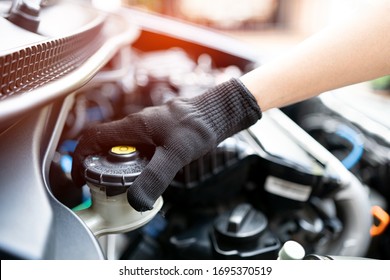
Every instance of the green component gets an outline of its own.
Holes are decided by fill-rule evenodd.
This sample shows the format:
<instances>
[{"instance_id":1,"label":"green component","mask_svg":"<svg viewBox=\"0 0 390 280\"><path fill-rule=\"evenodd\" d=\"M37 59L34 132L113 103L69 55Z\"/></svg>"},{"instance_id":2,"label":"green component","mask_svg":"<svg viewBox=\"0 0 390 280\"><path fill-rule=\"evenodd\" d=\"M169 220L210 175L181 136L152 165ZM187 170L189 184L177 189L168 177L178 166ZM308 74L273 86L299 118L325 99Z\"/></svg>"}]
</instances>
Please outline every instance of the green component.
<instances>
[{"instance_id":1,"label":"green component","mask_svg":"<svg viewBox=\"0 0 390 280\"><path fill-rule=\"evenodd\" d=\"M90 207L92 203L91 200L92 199L89 199L76 206L71 210L76 211L78 211L86 209Z\"/></svg>"},{"instance_id":2,"label":"green component","mask_svg":"<svg viewBox=\"0 0 390 280\"><path fill-rule=\"evenodd\" d=\"M384 76L377 79L371 81L371 85L373 89L378 90L390 90L390 75L386 76Z\"/></svg>"}]
</instances>

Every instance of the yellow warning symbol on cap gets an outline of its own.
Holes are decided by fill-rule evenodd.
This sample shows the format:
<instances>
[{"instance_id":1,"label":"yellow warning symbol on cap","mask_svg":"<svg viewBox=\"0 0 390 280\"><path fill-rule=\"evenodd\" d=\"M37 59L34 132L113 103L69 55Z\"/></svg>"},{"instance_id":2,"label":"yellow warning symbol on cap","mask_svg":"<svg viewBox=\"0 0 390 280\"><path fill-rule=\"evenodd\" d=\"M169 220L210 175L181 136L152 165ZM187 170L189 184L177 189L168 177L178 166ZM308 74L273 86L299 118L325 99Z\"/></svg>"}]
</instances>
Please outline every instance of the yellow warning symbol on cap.
<instances>
[{"instance_id":1,"label":"yellow warning symbol on cap","mask_svg":"<svg viewBox=\"0 0 390 280\"><path fill-rule=\"evenodd\" d=\"M114 154L121 155L130 154L136 152L136 148L132 146L115 146L111 148L111 152Z\"/></svg>"}]
</instances>

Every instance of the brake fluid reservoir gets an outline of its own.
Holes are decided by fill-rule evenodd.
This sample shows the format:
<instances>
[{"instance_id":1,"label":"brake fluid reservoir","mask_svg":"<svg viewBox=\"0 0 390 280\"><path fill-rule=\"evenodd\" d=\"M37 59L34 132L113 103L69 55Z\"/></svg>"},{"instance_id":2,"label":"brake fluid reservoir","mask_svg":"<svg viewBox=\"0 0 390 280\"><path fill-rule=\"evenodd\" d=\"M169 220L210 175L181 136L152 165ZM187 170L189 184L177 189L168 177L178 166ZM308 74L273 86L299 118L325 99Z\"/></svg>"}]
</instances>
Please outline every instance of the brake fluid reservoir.
<instances>
[{"instance_id":1,"label":"brake fluid reservoir","mask_svg":"<svg viewBox=\"0 0 390 280\"><path fill-rule=\"evenodd\" d=\"M161 209L163 202L161 197L157 199L152 210L141 212L136 211L128 202L127 197L127 190L142 171L148 162L146 158L141 157L139 153L134 147L128 146L117 146L110 149L108 153L104 155L95 155L89 156L84 160L85 176L86 181L91 193L92 206L87 209L75 212L82 219L96 236L112 233L118 233L131 231L142 226L151 220L157 213Z\"/></svg>"}]
</instances>

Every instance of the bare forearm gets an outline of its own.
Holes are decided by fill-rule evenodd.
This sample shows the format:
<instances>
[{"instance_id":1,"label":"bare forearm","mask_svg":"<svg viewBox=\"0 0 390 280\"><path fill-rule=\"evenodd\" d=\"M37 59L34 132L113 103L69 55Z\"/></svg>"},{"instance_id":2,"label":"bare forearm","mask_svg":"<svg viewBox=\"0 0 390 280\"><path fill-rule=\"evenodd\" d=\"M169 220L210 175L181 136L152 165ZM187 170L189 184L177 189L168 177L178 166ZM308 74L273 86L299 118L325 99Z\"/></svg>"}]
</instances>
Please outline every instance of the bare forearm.
<instances>
[{"instance_id":1,"label":"bare forearm","mask_svg":"<svg viewBox=\"0 0 390 280\"><path fill-rule=\"evenodd\" d=\"M242 76L241 80L254 95L263 111L276 107L280 107L312 97L326 91L390 74L390 1L364 1L354 13L346 19L327 28L303 42L288 53L271 62L264 65Z\"/></svg>"}]
</instances>

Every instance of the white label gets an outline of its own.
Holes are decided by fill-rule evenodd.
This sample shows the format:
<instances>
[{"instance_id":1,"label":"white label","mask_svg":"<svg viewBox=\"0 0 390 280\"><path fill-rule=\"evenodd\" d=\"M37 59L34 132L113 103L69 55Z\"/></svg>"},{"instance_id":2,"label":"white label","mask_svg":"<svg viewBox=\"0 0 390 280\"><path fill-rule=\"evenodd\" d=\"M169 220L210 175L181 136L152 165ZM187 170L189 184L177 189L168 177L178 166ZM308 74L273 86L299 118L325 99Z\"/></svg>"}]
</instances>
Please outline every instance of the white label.
<instances>
[{"instance_id":1,"label":"white label","mask_svg":"<svg viewBox=\"0 0 390 280\"><path fill-rule=\"evenodd\" d=\"M312 190L311 186L299 184L288 181L272 176L268 176L265 183L265 190L273 194L290 199L298 201L307 201L310 195Z\"/></svg>"}]
</instances>

